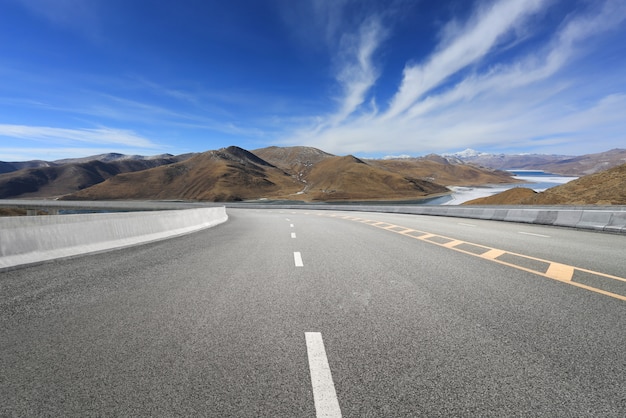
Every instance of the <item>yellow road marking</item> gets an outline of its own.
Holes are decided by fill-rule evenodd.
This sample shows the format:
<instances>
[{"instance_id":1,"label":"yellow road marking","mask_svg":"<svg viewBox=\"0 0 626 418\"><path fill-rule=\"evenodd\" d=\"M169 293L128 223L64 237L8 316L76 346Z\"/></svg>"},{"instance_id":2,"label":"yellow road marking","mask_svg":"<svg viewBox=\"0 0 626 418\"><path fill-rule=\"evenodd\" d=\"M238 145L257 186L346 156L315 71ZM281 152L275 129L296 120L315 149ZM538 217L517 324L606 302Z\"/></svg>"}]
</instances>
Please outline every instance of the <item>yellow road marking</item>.
<instances>
[{"instance_id":1,"label":"yellow road marking","mask_svg":"<svg viewBox=\"0 0 626 418\"><path fill-rule=\"evenodd\" d=\"M485 253L481 254L480 253L480 257L491 260L495 260L498 257L506 253L506 251L495 249L491 249Z\"/></svg>"},{"instance_id":2,"label":"yellow road marking","mask_svg":"<svg viewBox=\"0 0 626 418\"><path fill-rule=\"evenodd\" d=\"M447 243L441 245L448 248L452 248L460 244L464 243L464 241L456 240L454 240Z\"/></svg>"},{"instance_id":3,"label":"yellow road marking","mask_svg":"<svg viewBox=\"0 0 626 418\"><path fill-rule=\"evenodd\" d=\"M425 234L418 237L410 236L413 238L424 240L428 240L430 238L437 236L437 235L426 233ZM423 231L416 231L421 233Z\"/></svg>"},{"instance_id":4,"label":"yellow road marking","mask_svg":"<svg viewBox=\"0 0 626 418\"><path fill-rule=\"evenodd\" d=\"M378 221L379 222L371 223L371 225L375 226L386 225L390 225L390 224L386 222L382 222Z\"/></svg>"},{"instance_id":5,"label":"yellow road marking","mask_svg":"<svg viewBox=\"0 0 626 418\"><path fill-rule=\"evenodd\" d=\"M578 271L622 282L626 282L626 278L620 277L572 266L512 252L493 248L482 245L434 234L384 222L357 218L352 219L382 229L403 235L457 251L468 255L475 256L501 264L568 284L600 294L621 300L626 301L626 296L611 292L573 281L574 272ZM550 264L545 272L531 269L498 259L498 257L506 254ZM466 244L485 249L484 253L478 254L456 247L461 244ZM429 238L441 238L449 241L443 243L432 240ZM410 235L411 231L423 234L419 236ZM324 216L338 217L338 215L329 214ZM395 230L392 228L405 228L402 230ZM351 219L347 217L344 219Z\"/></svg>"},{"instance_id":6,"label":"yellow road marking","mask_svg":"<svg viewBox=\"0 0 626 418\"><path fill-rule=\"evenodd\" d=\"M574 272L574 267L558 263L551 263L548 269L545 274L549 277L558 280L565 281L569 281L572 279Z\"/></svg>"}]
</instances>

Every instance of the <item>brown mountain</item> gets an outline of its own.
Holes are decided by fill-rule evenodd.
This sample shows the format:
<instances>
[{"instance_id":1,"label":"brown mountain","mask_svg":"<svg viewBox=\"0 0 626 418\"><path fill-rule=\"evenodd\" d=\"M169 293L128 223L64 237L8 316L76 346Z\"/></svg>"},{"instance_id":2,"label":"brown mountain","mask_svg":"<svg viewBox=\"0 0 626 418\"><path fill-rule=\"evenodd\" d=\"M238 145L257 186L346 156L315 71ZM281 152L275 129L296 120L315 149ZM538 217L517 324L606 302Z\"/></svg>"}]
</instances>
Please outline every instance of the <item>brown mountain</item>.
<instances>
[{"instance_id":1,"label":"brown mountain","mask_svg":"<svg viewBox=\"0 0 626 418\"><path fill-rule=\"evenodd\" d=\"M551 188L539 193L527 188L514 188L492 196L471 200L463 204L470 205L491 205L504 204L515 205L520 204L543 205L626 205L626 163L605 171L585 176L562 185Z\"/></svg>"},{"instance_id":2,"label":"brown mountain","mask_svg":"<svg viewBox=\"0 0 626 418\"><path fill-rule=\"evenodd\" d=\"M81 163L74 163L33 168L26 168L0 175L0 198L29 198L56 197L75 192L101 182L120 173L132 172L175 162L177 157L169 158L133 159L124 159L108 162L97 160Z\"/></svg>"},{"instance_id":3,"label":"brown mountain","mask_svg":"<svg viewBox=\"0 0 626 418\"><path fill-rule=\"evenodd\" d=\"M154 155L150 156L136 155L129 155L117 153L108 153L79 158L72 158L56 160L51 163L57 165L79 163L84 163L97 160L97 161L108 162L136 160L171 160L174 162L182 161L189 158L195 154L193 153L177 155L167 154Z\"/></svg>"},{"instance_id":4,"label":"brown mountain","mask_svg":"<svg viewBox=\"0 0 626 418\"><path fill-rule=\"evenodd\" d=\"M567 159L553 163L544 165L542 170L553 173L558 174L576 176L584 176L590 174L597 173L626 163L626 149L614 149L612 150L600 153L584 155Z\"/></svg>"},{"instance_id":5,"label":"brown mountain","mask_svg":"<svg viewBox=\"0 0 626 418\"><path fill-rule=\"evenodd\" d=\"M509 173L502 171L478 167L469 164L465 164L461 161L457 160L453 160L432 154L427 156L419 158L405 158L378 160L368 160L369 163L380 168L429 181L446 186L469 186L487 184L512 183L517 182Z\"/></svg>"},{"instance_id":6,"label":"brown mountain","mask_svg":"<svg viewBox=\"0 0 626 418\"><path fill-rule=\"evenodd\" d=\"M403 171L381 165L379 160L362 160L352 156L338 157L315 148L314 147L272 147L255 150L255 154L290 173L302 183L303 188L297 199L317 201L356 200L405 200L420 199L426 196L447 193L448 189L427 179L419 178L419 172L415 170L415 164L407 163L407 169ZM487 170L472 169L477 172ZM506 177L511 181L511 176Z\"/></svg>"},{"instance_id":7,"label":"brown mountain","mask_svg":"<svg viewBox=\"0 0 626 418\"><path fill-rule=\"evenodd\" d=\"M165 154L150 156L132 155L128 155L116 153L101 154L78 158L72 158L56 160L52 161L34 160L18 162L6 162L0 161L0 174L2 174L29 168L56 167L68 164L77 164L86 163L94 161L100 161L105 163L126 161L131 160L165 160L170 161L167 163L182 161L194 155L194 153L177 155ZM146 168L152 167L156 165L148 164Z\"/></svg>"},{"instance_id":8,"label":"brown mountain","mask_svg":"<svg viewBox=\"0 0 626 418\"><path fill-rule=\"evenodd\" d=\"M182 162L133 173L121 174L89 188L65 197L69 200L157 199L174 199L216 201L235 201L262 198L278 198L301 190L301 185L287 173L246 150L233 146L228 148L202 153Z\"/></svg>"},{"instance_id":9,"label":"brown mountain","mask_svg":"<svg viewBox=\"0 0 626 418\"><path fill-rule=\"evenodd\" d=\"M305 187L301 193L307 200L324 201L351 200L407 200L418 199L435 194L442 194L450 192L447 188L429 181L386 170L352 156L339 157L334 156L325 158L311 167L304 181Z\"/></svg>"},{"instance_id":10,"label":"brown mountain","mask_svg":"<svg viewBox=\"0 0 626 418\"><path fill-rule=\"evenodd\" d=\"M265 148L253 150L253 153L266 161L282 169L299 177L304 177L314 165L328 158L334 157L334 155L325 152L316 148L303 146L285 147L279 147L274 146Z\"/></svg>"},{"instance_id":11,"label":"brown mountain","mask_svg":"<svg viewBox=\"0 0 626 418\"><path fill-rule=\"evenodd\" d=\"M234 201L266 198L311 201L364 200L379 200L388 199L399 200L418 199L433 194L450 192L447 188L427 181L409 177L373 166L352 156L338 157L310 148L271 149L257 150L258 154L267 155L291 172L284 170L247 151L237 147L230 147L222 150L205 152L183 162L133 173L121 174L99 184L66 197L70 199L106 200L111 199L175 199L217 201ZM289 161L296 156L294 162Z\"/></svg>"},{"instance_id":12,"label":"brown mountain","mask_svg":"<svg viewBox=\"0 0 626 418\"><path fill-rule=\"evenodd\" d=\"M552 173L567 176L582 176L602 171L626 163L626 149L615 149L604 152L579 156L549 155L537 154L496 154L474 153L466 154L462 153L454 154L465 162L495 169L541 170Z\"/></svg>"},{"instance_id":13,"label":"brown mountain","mask_svg":"<svg viewBox=\"0 0 626 418\"><path fill-rule=\"evenodd\" d=\"M6 162L0 161L0 174L8 173L23 169L30 168L36 168L53 166L57 164L41 160L30 160L32 161L14 162Z\"/></svg>"}]
</instances>

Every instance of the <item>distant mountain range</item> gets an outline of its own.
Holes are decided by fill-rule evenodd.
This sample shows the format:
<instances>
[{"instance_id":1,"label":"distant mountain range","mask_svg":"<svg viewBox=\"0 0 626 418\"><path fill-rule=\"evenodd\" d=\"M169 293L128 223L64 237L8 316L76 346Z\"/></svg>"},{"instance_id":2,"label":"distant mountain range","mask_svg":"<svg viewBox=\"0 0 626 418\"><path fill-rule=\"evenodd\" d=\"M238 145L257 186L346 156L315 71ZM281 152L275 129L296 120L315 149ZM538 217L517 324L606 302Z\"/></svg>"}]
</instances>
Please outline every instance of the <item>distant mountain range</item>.
<instances>
[{"instance_id":1,"label":"distant mountain range","mask_svg":"<svg viewBox=\"0 0 626 418\"><path fill-rule=\"evenodd\" d=\"M107 163L111 162L130 161L156 161L160 160L164 161L168 160L179 161L186 159L194 155L193 153L176 156L169 154L164 154L152 156L128 155L115 153L102 154L79 158L62 159L53 161L33 160L22 162L4 162L0 161L0 174L16 171L27 168L57 167L69 164L77 164L86 163L94 161L98 161Z\"/></svg>"},{"instance_id":2,"label":"distant mountain range","mask_svg":"<svg viewBox=\"0 0 626 418\"><path fill-rule=\"evenodd\" d=\"M410 177L374 166L352 156L338 157L313 148L303 147L261 149L252 152L232 146L224 149L202 153L183 161L138 172L121 174L91 187L64 197L71 200L140 199L174 199L216 201L239 201L260 199L283 200L325 201L417 199L432 195L448 193L448 189L444 186L414 177Z\"/></svg>"},{"instance_id":3,"label":"distant mountain range","mask_svg":"<svg viewBox=\"0 0 626 418\"><path fill-rule=\"evenodd\" d=\"M0 167L10 171L0 174L0 198L45 198L62 196L92 186L118 174L143 170L184 160L190 155L174 156L169 155L145 158L134 156L129 158L120 154L105 154L82 159L62 160L52 162L40 161L31 161L19 163L0 163ZM20 169L16 167L24 167Z\"/></svg>"},{"instance_id":4,"label":"distant mountain range","mask_svg":"<svg viewBox=\"0 0 626 418\"><path fill-rule=\"evenodd\" d=\"M102 200L107 199L176 199L214 201L233 201L263 199L284 200L324 201L414 200L450 193L446 186L465 186L516 182L515 178L501 168L543 170L559 174L580 175L585 172L613 166L626 161L626 150L617 150L577 157L533 155L492 155L469 150L459 153L441 156L433 154L418 158L404 157L377 159L360 159L353 156L336 156L312 147L270 147L249 151L233 146L224 149L176 156L167 154L149 157L118 154L105 154L83 158L52 161L0 162L0 198L50 198Z\"/></svg>"},{"instance_id":5,"label":"distant mountain range","mask_svg":"<svg viewBox=\"0 0 626 418\"><path fill-rule=\"evenodd\" d=\"M626 163L626 149L615 149L600 153L577 156L533 154L490 154L467 149L461 152L445 155L446 158L458 158L464 162L501 170L540 170L566 176L582 176L602 171Z\"/></svg>"},{"instance_id":6,"label":"distant mountain range","mask_svg":"<svg viewBox=\"0 0 626 418\"><path fill-rule=\"evenodd\" d=\"M223 149L179 156L166 155L153 157L129 156L118 154L106 154L79 159L42 162L11 163L14 171L0 175L0 198L123 199L176 199L218 201L230 201L264 199L281 199L311 201L391 200L412 200L448 193L447 185L471 185L516 182L508 173L467 165L460 161L454 164L438 155L406 160L364 160L351 156L336 156L312 147L271 147L249 151L233 146ZM26 168L15 170L20 164Z\"/></svg>"}]
</instances>

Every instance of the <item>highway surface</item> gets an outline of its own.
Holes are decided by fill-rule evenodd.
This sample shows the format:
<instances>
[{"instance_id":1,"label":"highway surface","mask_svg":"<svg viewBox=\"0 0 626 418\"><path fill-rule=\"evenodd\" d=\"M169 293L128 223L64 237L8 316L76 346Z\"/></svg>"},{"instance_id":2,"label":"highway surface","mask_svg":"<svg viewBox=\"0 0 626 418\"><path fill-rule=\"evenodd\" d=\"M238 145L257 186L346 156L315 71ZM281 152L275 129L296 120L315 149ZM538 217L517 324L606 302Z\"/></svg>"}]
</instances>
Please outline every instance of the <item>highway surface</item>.
<instances>
[{"instance_id":1,"label":"highway surface","mask_svg":"<svg viewBox=\"0 0 626 418\"><path fill-rule=\"evenodd\" d=\"M182 237L116 251L63 260L0 273L0 416L186 416L235 417L572 416L626 417L626 236L528 225L462 219L373 213L281 210L228 209L230 221L216 227Z\"/></svg>"}]
</instances>

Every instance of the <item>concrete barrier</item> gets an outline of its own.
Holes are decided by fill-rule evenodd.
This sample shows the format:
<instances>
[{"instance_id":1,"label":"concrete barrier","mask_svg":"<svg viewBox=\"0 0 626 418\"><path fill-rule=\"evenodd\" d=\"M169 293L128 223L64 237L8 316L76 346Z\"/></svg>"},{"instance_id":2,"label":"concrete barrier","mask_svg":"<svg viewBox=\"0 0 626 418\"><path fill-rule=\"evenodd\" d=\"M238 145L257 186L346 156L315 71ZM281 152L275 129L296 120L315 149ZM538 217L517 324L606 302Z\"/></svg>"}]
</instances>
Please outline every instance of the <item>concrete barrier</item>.
<instances>
[{"instance_id":1,"label":"concrete barrier","mask_svg":"<svg viewBox=\"0 0 626 418\"><path fill-rule=\"evenodd\" d=\"M613 213L611 218L607 225L605 226L604 230L609 232L622 233L626 233L626 211L622 212L617 212Z\"/></svg>"},{"instance_id":2,"label":"concrete barrier","mask_svg":"<svg viewBox=\"0 0 626 418\"><path fill-rule=\"evenodd\" d=\"M508 210L504 220L508 222L531 223L535 223L538 217L538 211L536 210L512 209Z\"/></svg>"},{"instance_id":3,"label":"concrete barrier","mask_svg":"<svg viewBox=\"0 0 626 418\"><path fill-rule=\"evenodd\" d=\"M333 204L267 204L245 203L226 203L226 207L269 209L298 209L398 213L421 215L441 216L537 224L618 233L626 233L626 206L464 206L442 205L415 205Z\"/></svg>"},{"instance_id":4,"label":"concrete barrier","mask_svg":"<svg viewBox=\"0 0 626 418\"><path fill-rule=\"evenodd\" d=\"M563 226L568 227L566 226L574 227L578 224L582 216L582 210L559 210L556 218L552 225L556 226Z\"/></svg>"},{"instance_id":5,"label":"concrete barrier","mask_svg":"<svg viewBox=\"0 0 626 418\"><path fill-rule=\"evenodd\" d=\"M610 222L613 213L607 212L603 212L583 211L581 215L580 220L575 227L580 228L599 230L603 230Z\"/></svg>"},{"instance_id":6,"label":"concrete barrier","mask_svg":"<svg viewBox=\"0 0 626 418\"><path fill-rule=\"evenodd\" d=\"M82 254L97 252L155 241L189 233L225 222L228 218L224 207L142 212L108 213L42 216L34 217L14 217L0 218L0 270L60 258L70 257Z\"/></svg>"}]
</instances>

